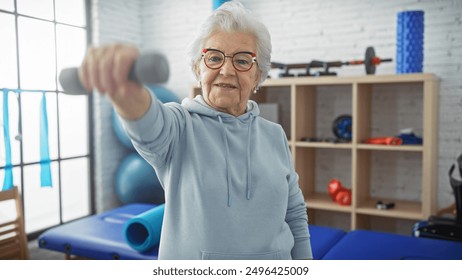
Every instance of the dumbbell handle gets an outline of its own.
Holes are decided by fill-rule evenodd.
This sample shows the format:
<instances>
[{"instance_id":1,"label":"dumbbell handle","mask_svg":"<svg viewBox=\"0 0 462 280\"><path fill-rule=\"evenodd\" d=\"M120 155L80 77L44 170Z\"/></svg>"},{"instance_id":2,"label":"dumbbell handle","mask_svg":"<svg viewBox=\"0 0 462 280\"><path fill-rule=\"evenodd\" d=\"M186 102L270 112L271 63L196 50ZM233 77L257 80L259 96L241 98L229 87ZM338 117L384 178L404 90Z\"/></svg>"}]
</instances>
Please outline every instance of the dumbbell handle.
<instances>
[{"instance_id":1,"label":"dumbbell handle","mask_svg":"<svg viewBox=\"0 0 462 280\"><path fill-rule=\"evenodd\" d=\"M144 84L157 84L166 82L169 77L169 65L167 59L163 55L153 51L141 53L130 69L129 75L128 79L134 81ZM64 91L64 93L74 95L83 95L88 93L80 81L77 67L70 68L66 68L61 71L59 77L59 81Z\"/></svg>"},{"instance_id":2,"label":"dumbbell handle","mask_svg":"<svg viewBox=\"0 0 462 280\"><path fill-rule=\"evenodd\" d=\"M390 58L382 59L378 57L372 57L371 60L371 64L373 65L377 65L383 62L392 62L392 59ZM343 65L361 65L365 63L365 60L351 60L353 61L349 61L343 62Z\"/></svg>"}]
</instances>

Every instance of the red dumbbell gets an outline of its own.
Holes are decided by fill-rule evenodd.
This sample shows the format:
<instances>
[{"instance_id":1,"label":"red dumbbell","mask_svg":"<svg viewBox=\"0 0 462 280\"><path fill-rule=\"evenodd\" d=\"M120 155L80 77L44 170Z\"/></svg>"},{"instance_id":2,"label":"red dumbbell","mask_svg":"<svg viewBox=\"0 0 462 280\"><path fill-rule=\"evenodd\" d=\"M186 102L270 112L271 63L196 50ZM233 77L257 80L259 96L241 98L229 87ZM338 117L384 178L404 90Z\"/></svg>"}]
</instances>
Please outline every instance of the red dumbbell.
<instances>
[{"instance_id":1,"label":"red dumbbell","mask_svg":"<svg viewBox=\"0 0 462 280\"><path fill-rule=\"evenodd\" d=\"M339 180L333 179L329 182L328 188L328 192L333 201L336 202L341 205L351 205L351 189L348 189L343 186Z\"/></svg>"}]
</instances>

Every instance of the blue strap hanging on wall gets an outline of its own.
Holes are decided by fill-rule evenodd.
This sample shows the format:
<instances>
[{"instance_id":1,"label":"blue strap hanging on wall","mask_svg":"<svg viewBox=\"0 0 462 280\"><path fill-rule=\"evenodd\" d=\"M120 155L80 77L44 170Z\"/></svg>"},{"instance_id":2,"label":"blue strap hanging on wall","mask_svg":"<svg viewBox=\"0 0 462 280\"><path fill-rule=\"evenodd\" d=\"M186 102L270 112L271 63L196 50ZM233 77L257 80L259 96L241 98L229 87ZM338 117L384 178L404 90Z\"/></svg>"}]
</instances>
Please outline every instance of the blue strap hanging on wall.
<instances>
[{"instance_id":1,"label":"blue strap hanging on wall","mask_svg":"<svg viewBox=\"0 0 462 280\"><path fill-rule=\"evenodd\" d=\"M47 105L46 100L46 96L45 92L42 92L41 106L40 111L40 154L41 176L41 187L52 187L51 171L50 164L51 163L49 154L48 131Z\"/></svg>"},{"instance_id":2,"label":"blue strap hanging on wall","mask_svg":"<svg viewBox=\"0 0 462 280\"><path fill-rule=\"evenodd\" d=\"M52 187L51 162L49 153L48 130L48 121L47 112L46 95L44 91L42 91L42 97L40 105L40 147L41 187ZM23 90L2 88L3 94L3 120L4 140L6 160L4 169L5 171L5 175L2 190L10 190L13 186L13 181L11 153L11 149L9 125L8 95L9 92L14 92L18 94L25 92L39 92L41 91L27 90Z\"/></svg>"},{"instance_id":3,"label":"blue strap hanging on wall","mask_svg":"<svg viewBox=\"0 0 462 280\"><path fill-rule=\"evenodd\" d=\"M8 95L9 91L7 89L3 89L3 130L4 134L5 156L5 166L4 170L5 172L3 184L2 191L5 191L13 188L13 178L12 169L11 150L10 138L9 127L9 118L8 99Z\"/></svg>"}]
</instances>

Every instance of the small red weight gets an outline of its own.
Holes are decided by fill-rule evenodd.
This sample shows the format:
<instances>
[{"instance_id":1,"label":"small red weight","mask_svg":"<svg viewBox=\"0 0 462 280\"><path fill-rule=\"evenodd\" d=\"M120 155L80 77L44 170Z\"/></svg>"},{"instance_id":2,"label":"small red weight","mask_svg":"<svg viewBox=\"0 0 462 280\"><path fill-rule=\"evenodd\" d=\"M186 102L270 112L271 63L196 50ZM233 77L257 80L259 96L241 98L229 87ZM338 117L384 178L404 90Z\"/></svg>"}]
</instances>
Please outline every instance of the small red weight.
<instances>
[{"instance_id":1,"label":"small red weight","mask_svg":"<svg viewBox=\"0 0 462 280\"><path fill-rule=\"evenodd\" d=\"M351 205L351 190L349 189L344 189L342 190L336 194L335 200L338 204L343 205Z\"/></svg>"},{"instance_id":2,"label":"small red weight","mask_svg":"<svg viewBox=\"0 0 462 280\"><path fill-rule=\"evenodd\" d=\"M343 187L340 181L335 179L332 179L328 185L328 193L334 202L335 200L336 202L336 197L337 193L343 189Z\"/></svg>"}]
</instances>

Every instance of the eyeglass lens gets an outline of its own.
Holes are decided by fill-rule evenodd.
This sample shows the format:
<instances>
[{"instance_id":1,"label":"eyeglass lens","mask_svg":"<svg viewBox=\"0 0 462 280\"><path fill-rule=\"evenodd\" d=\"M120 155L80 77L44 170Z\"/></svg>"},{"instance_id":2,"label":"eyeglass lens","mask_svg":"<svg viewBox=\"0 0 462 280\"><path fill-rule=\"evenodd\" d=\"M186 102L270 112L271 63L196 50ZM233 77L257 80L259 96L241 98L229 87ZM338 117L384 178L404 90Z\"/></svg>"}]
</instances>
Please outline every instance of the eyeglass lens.
<instances>
[{"instance_id":1,"label":"eyeglass lens","mask_svg":"<svg viewBox=\"0 0 462 280\"><path fill-rule=\"evenodd\" d=\"M254 58L250 53L242 52L241 53L237 53L232 56L226 56L232 58L232 63L235 69L239 71L247 71L253 66ZM225 60L225 54L219 51L215 50L208 50L204 54L204 61L207 67L213 69L217 69L223 66Z\"/></svg>"}]
</instances>

